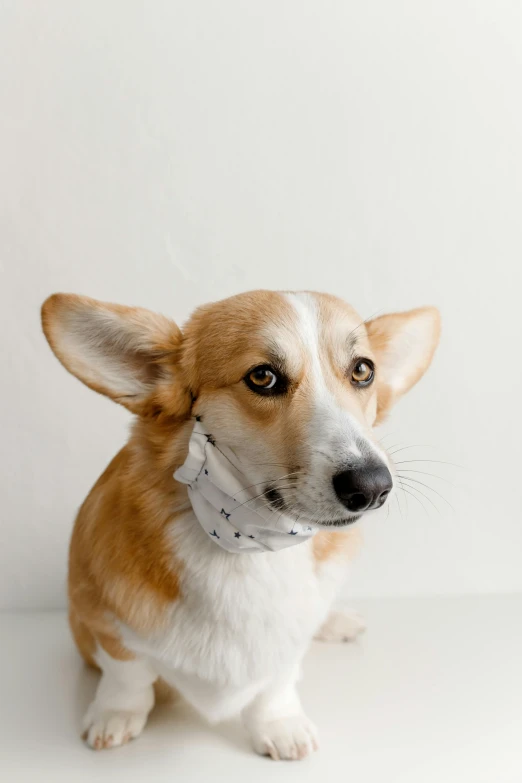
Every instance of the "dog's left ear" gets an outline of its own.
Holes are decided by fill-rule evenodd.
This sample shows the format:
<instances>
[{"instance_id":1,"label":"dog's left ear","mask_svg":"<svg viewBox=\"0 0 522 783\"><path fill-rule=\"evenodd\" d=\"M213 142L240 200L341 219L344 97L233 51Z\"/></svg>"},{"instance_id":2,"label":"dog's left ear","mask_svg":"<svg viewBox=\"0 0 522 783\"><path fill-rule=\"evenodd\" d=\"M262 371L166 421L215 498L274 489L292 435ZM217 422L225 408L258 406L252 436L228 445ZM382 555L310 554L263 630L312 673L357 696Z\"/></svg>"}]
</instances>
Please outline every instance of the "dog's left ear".
<instances>
[{"instance_id":1,"label":"dog's left ear","mask_svg":"<svg viewBox=\"0 0 522 783\"><path fill-rule=\"evenodd\" d=\"M431 363L440 335L440 315L435 307L424 307L409 311L381 316L371 321L366 325L368 334L376 359L376 379L378 394L376 425L380 423L394 402L411 388L423 375Z\"/></svg>"}]
</instances>

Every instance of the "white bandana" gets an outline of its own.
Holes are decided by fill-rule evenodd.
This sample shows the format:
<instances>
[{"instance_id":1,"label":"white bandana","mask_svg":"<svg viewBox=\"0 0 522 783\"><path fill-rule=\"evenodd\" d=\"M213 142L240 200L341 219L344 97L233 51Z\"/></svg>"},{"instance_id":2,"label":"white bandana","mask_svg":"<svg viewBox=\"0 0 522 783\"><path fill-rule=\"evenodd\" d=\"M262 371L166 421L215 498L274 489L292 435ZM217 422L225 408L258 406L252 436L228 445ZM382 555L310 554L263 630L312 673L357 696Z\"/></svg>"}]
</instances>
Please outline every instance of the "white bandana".
<instances>
[{"instance_id":1,"label":"white bandana","mask_svg":"<svg viewBox=\"0 0 522 783\"><path fill-rule=\"evenodd\" d=\"M236 458L229 449L217 445L214 439L200 420L196 420L189 444L189 451L185 462L174 474L175 480L188 485L188 493L196 517L207 535L221 547L231 553L276 551L302 542L314 535L315 530L309 524L301 524L267 506L264 497L257 498L263 485L249 486L250 482L235 464Z\"/></svg>"}]
</instances>

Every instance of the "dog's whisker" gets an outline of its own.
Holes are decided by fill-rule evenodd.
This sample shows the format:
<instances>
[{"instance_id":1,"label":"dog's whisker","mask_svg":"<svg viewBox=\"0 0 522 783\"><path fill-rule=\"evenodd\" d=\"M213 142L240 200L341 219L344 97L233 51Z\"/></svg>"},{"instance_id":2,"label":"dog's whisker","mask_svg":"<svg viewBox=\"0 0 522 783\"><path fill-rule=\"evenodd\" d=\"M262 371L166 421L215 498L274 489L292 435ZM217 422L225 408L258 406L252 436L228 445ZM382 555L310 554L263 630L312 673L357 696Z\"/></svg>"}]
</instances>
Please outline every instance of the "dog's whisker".
<instances>
[{"instance_id":1,"label":"dog's whisker","mask_svg":"<svg viewBox=\"0 0 522 783\"><path fill-rule=\"evenodd\" d=\"M413 469L403 469L397 471L397 474L402 476L405 473L411 473L411 472L424 475L430 476L444 481L448 483L455 488L460 488L455 483L451 481L447 478L430 472L417 470Z\"/></svg>"},{"instance_id":2,"label":"dog's whisker","mask_svg":"<svg viewBox=\"0 0 522 783\"><path fill-rule=\"evenodd\" d=\"M401 518L404 522L404 516L402 511L402 507L400 502L398 493L396 493L395 498L396 496L397 504L400 514Z\"/></svg>"},{"instance_id":3,"label":"dog's whisker","mask_svg":"<svg viewBox=\"0 0 522 783\"><path fill-rule=\"evenodd\" d=\"M420 484L430 490L436 494L451 508L453 512L455 512L455 508L442 494L432 487L424 482L414 478L403 477L403 481L414 482Z\"/></svg>"},{"instance_id":4,"label":"dog's whisker","mask_svg":"<svg viewBox=\"0 0 522 783\"><path fill-rule=\"evenodd\" d=\"M398 493L396 493L397 505L402 519L404 520L404 516L402 512L402 509Z\"/></svg>"},{"instance_id":5,"label":"dog's whisker","mask_svg":"<svg viewBox=\"0 0 522 783\"><path fill-rule=\"evenodd\" d=\"M377 440L378 443L382 443L386 438L391 436L397 434L397 431L393 431L393 432L385 434L383 437Z\"/></svg>"},{"instance_id":6,"label":"dog's whisker","mask_svg":"<svg viewBox=\"0 0 522 783\"><path fill-rule=\"evenodd\" d=\"M328 454L324 451L319 449L315 449L315 453L323 456L331 462L334 462L333 458Z\"/></svg>"},{"instance_id":7,"label":"dog's whisker","mask_svg":"<svg viewBox=\"0 0 522 783\"><path fill-rule=\"evenodd\" d=\"M250 463L254 465L273 466L278 466L287 467L289 466L285 463L280 463L271 461L269 462L254 462Z\"/></svg>"},{"instance_id":8,"label":"dog's whisker","mask_svg":"<svg viewBox=\"0 0 522 783\"><path fill-rule=\"evenodd\" d=\"M388 447L386 447L381 444L380 444L382 449L389 455L392 453L394 453L389 450L394 448L400 445L400 443L395 443L397 444L392 444Z\"/></svg>"},{"instance_id":9,"label":"dog's whisker","mask_svg":"<svg viewBox=\"0 0 522 783\"><path fill-rule=\"evenodd\" d=\"M237 506L234 507L234 511L242 506L254 501L265 496L275 488L271 487L264 491L265 492L260 493L252 498L250 498L245 501ZM290 485L286 487L280 487L280 489L291 489L293 485Z\"/></svg>"},{"instance_id":10,"label":"dog's whisker","mask_svg":"<svg viewBox=\"0 0 522 783\"><path fill-rule=\"evenodd\" d=\"M388 452L391 456L392 455L404 450L415 448L436 448L436 447L429 444L411 444L413 445L404 446L400 448L398 448L393 451L391 451L392 446Z\"/></svg>"},{"instance_id":11,"label":"dog's whisker","mask_svg":"<svg viewBox=\"0 0 522 783\"><path fill-rule=\"evenodd\" d=\"M241 466L235 464L223 451L223 450L218 447L216 443L213 443L214 446L219 452L235 469L239 471L241 470ZM270 466L279 467L287 467L287 465L280 463L275 463L269 462L271 463L252 463L258 465ZM203 433L195 432L194 435L199 435L208 439L208 436Z\"/></svg>"},{"instance_id":12,"label":"dog's whisker","mask_svg":"<svg viewBox=\"0 0 522 783\"><path fill-rule=\"evenodd\" d=\"M405 460L397 461L393 460L394 464L398 465L401 464L422 462L435 463L449 465L455 467L461 468L462 469L466 469L465 466L450 462L438 460L424 459L413 459L409 460Z\"/></svg>"},{"instance_id":13,"label":"dog's whisker","mask_svg":"<svg viewBox=\"0 0 522 783\"><path fill-rule=\"evenodd\" d=\"M269 483L273 484L274 483L289 477L297 475L302 471L293 471L293 472L280 476L275 479L271 480L270 482L266 480L261 481L243 488L235 494L238 494L259 485L265 485Z\"/></svg>"},{"instance_id":14,"label":"dog's whisker","mask_svg":"<svg viewBox=\"0 0 522 783\"><path fill-rule=\"evenodd\" d=\"M406 519L409 520L409 506L407 498L405 494L404 495L404 500L406 512ZM401 483L401 489L403 489L403 485Z\"/></svg>"},{"instance_id":15,"label":"dog's whisker","mask_svg":"<svg viewBox=\"0 0 522 783\"><path fill-rule=\"evenodd\" d=\"M426 508L420 499L412 493L407 490L404 486L402 486L402 490L404 493L409 495L418 502L421 506L428 519L429 520L431 519L430 518Z\"/></svg>"},{"instance_id":16,"label":"dog's whisker","mask_svg":"<svg viewBox=\"0 0 522 783\"><path fill-rule=\"evenodd\" d=\"M430 497L416 487L414 486L408 486L408 489L412 491L417 492L427 500L434 508L437 512L440 517L441 513L441 512L437 505L436 505ZM402 488L405 490L406 492L406 488Z\"/></svg>"}]
</instances>

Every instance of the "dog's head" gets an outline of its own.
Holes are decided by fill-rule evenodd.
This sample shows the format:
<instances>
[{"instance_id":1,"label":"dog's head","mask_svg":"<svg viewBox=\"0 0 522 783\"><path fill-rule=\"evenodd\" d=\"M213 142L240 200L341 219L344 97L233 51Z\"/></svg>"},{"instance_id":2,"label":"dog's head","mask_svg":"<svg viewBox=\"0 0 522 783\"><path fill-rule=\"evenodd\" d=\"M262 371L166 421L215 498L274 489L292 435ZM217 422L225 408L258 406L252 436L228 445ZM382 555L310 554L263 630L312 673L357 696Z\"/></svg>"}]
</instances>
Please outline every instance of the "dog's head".
<instances>
[{"instance_id":1,"label":"dog's head","mask_svg":"<svg viewBox=\"0 0 522 783\"><path fill-rule=\"evenodd\" d=\"M335 297L321 294L255 291L199 308L182 331L170 320L141 309L103 304L87 298L58 294L47 300L43 307L43 327L52 349L68 370L92 388L116 400L146 420L161 421L163 433L179 430L179 421L198 414L217 441L231 449L242 466L249 487L275 509L319 525L347 525L364 512L381 507L392 490L393 482L386 453L371 434L395 400L417 382L430 364L439 337L439 313L431 307L364 321L350 306Z\"/></svg>"}]
</instances>

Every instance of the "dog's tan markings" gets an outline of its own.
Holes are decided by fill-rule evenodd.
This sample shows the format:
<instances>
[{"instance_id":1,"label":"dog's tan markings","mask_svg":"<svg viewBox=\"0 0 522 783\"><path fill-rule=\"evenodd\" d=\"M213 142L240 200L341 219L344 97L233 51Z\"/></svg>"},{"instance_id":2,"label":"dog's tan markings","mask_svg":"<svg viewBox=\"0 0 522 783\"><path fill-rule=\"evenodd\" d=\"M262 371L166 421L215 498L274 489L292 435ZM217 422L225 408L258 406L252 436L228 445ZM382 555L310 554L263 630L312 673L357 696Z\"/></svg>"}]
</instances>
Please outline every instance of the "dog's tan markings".
<instances>
[{"instance_id":1,"label":"dog's tan markings","mask_svg":"<svg viewBox=\"0 0 522 783\"><path fill-rule=\"evenodd\" d=\"M362 319L354 309L336 297L328 295L315 295L318 313L318 320L320 325L319 340L320 356L324 373L330 389L341 402L346 401L348 393L356 400L361 400L361 396L351 387L348 374L353 359L357 357L372 358L373 356L371 348Z\"/></svg>"},{"instance_id":2,"label":"dog's tan markings","mask_svg":"<svg viewBox=\"0 0 522 783\"><path fill-rule=\"evenodd\" d=\"M74 639L85 661L94 668L98 668L95 658L96 649L99 644L112 658L122 661L126 661L135 659L135 655L125 648L118 635L114 623L103 615L98 606L85 614L90 624L89 627L81 621L74 604L70 601L69 612L69 620Z\"/></svg>"},{"instance_id":3,"label":"dog's tan markings","mask_svg":"<svg viewBox=\"0 0 522 783\"><path fill-rule=\"evenodd\" d=\"M187 384L198 401L198 410L204 414L207 401L215 412L222 406L231 419L230 408L236 408L235 427L242 420L260 434L263 428L266 437L270 437L270 427L274 429L274 440L278 438L275 428L280 427L288 405L287 396L266 398L252 392L242 381L246 373L258 365L284 363L282 367L275 367L289 375L293 386L299 383L302 371L302 361L295 361L295 354L299 346L299 338L295 316L289 301L280 292L256 291L246 294L242 294L197 310L186 326L181 361ZM293 352L284 349L289 342L293 348Z\"/></svg>"},{"instance_id":4,"label":"dog's tan markings","mask_svg":"<svg viewBox=\"0 0 522 783\"><path fill-rule=\"evenodd\" d=\"M320 564L331 558L341 558L347 561L353 559L359 551L362 541L362 536L360 530L353 528L348 530L334 531L330 531L326 530L318 532L313 539L313 552L316 563Z\"/></svg>"},{"instance_id":5,"label":"dog's tan markings","mask_svg":"<svg viewBox=\"0 0 522 783\"><path fill-rule=\"evenodd\" d=\"M201 389L218 389L238 383L249 369L257 364L270 363L272 346L269 335L273 335L274 344L278 334L292 328L293 322L292 308L281 293L269 291L254 291L198 308L185 328L181 359L181 364L194 394L198 395Z\"/></svg>"},{"instance_id":6,"label":"dog's tan markings","mask_svg":"<svg viewBox=\"0 0 522 783\"><path fill-rule=\"evenodd\" d=\"M180 330L173 321L144 309L100 302L89 298L70 294L54 294L45 301L42 307L42 325L45 335L55 354L66 369L95 391L105 395L139 415L153 415L161 410L165 414L179 416L182 410L190 409L190 398L181 386L177 373L178 356L182 337Z\"/></svg>"},{"instance_id":7,"label":"dog's tan markings","mask_svg":"<svg viewBox=\"0 0 522 783\"><path fill-rule=\"evenodd\" d=\"M142 424L128 446L119 453L96 484L80 511L71 541L70 558L70 601L79 618L98 642L114 657L123 661L128 657L109 618L114 615L138 631L149 631L161 624L166 608L180 596L179 579L180 565L173 556L169 528L173 520L172 509L182 506L188 507L185 488L173 481L171 469L161 470L162 453L155 454L155 447L147 441L143 430L147 426ZM88 650L84 629L80 627L82 644Z\"/></svg>"},{"instance_id":8,"label":"dog's tan markings","mask_svg":"<svg viewBox=\"0 0 522 783\"><path fill-rule=\"evenodd\" d=\"M162 622L167 607L180 597L179 583L181 566L173 555L169 528L176 514L189 506L185 488L172 480L173 469L184 461L191 427L190 416L191 399L189 390L180 378L179 359L181 332L172 321L144 310L100 303L84 297L56 294L43 305L42 314L44 331L54 351L64 366L92 388L111 397L140 415L128 444L115 458L93 488L78 514L70 549L69 586L71 626L78 645L87 661L92 663L96 643L120 661L132 657L121 643L113 618L117 618L138 631L149 631Z\"/></svg>"},{"instance_id":9,"label":"dog's tan markings","mask_svg":"<svg viewBox=\"0 0 522 783\"><path fill-rule=\"evenodd\" d=\"M383 315L367 323L366 328L377 363L376 385L378 396L376 425L381 423L396 400L414 386L424 374L432 361L440 336L440 315L434 307L424 307L405 312ZM417 339L422 348L409 363L405 361L411 346L415 332L420 330L425 331L425 338L422 342ZM393 373L393 365L400 365L402 362L408 365L401 378L394 383L390 377Z\"/></svg>"},{"instance_id":10,"label":"dog's tan markings","mask_svg":"<svg viewBox=\"0 0 522 783\"><path fill-rule=\"evenodd\" d=\"M94 656L96 649L96 640L88 627L80 619L73 605L69 601L69 622L73 637L82 656L89 666L97 668Z\"/></svg>"}]
</instances>

